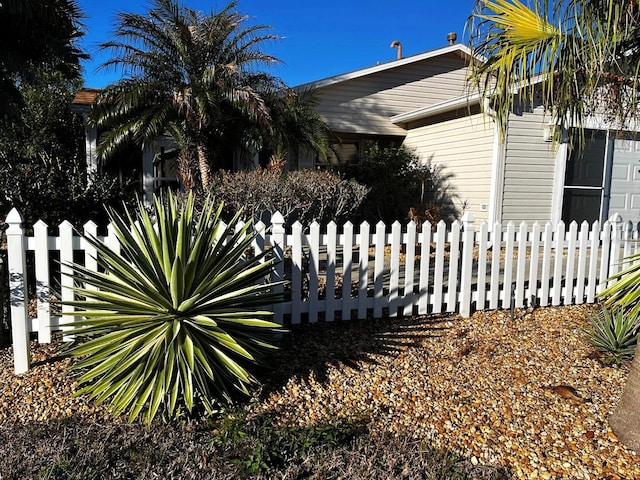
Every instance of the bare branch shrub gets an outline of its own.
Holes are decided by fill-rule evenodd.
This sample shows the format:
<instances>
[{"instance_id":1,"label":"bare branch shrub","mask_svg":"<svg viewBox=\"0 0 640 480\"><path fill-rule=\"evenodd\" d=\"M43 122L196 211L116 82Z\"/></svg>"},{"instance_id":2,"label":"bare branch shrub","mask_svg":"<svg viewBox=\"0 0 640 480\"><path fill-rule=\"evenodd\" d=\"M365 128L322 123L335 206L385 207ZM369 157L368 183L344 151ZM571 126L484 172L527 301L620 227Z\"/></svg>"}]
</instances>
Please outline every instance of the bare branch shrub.
<instances>
[{"instance_id":1,"label":"bare branch shrub","mask_svg":"<svg viewBox=\"0 0 640 480\"><path fill-rule=\"evenodd\" d=\"M346 180L339 175L328 171L302 170L283 172L281 168L260 169L235 172L220 171L216 180L213 193L217 201L224 201L228 213L236 212L241 208L256 220L267 220L273 212L278 211L284 216L286 223L290 224L298 220L306 226L314 220L322 224L332 220L338 223L344 222L356 213L370 189L353 180Z\"/></svg>"}]
</instances>

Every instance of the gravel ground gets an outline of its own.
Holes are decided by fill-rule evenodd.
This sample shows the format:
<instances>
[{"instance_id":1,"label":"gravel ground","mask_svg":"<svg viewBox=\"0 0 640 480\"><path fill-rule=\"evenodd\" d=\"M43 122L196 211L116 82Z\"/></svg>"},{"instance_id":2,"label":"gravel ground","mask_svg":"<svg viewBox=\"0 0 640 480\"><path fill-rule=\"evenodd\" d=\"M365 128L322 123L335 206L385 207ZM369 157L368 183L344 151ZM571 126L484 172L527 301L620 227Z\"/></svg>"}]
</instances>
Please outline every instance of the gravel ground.
<instances>
[{"instance_id":1,"label":"gravel ground","mask_svg":"<svg viewBox=\"0 0 640 480\"><path fill-rule=\"evenodd\" d=\"M432 316L409 319L312 325L296 328L286 337L270 372L261 375L265 383L251 407L252 415L270 413L279 423L303 427L338 417L368 418L372 435L396 434L421 440L434 447L456 452L475 464L506 469L516 478L640 479L640 458L617 441L606 422L618 401L628 372L628 365L608 366L593 352L580 329L589 308L580 306L517 311L513 321L508 312L478 312L467 320L456 316ZM76 418L93 425L110 421L105 409L71 396L75 388L74 375L68 369L71 360L57 357L57 345L34 345L33 369L23 375L14 375L10 348L0 349L0 428L36 421Z\"/></svg>"},{"instance_id":2,"label":"gravel ground","mask_svg":"<svg viewBox=\"0 0 640 480\"><path fill-rule=\"evenodd\" d=\"M606 421L620 398L629 366L608 366L593 352L580 328L590 308L578 306L517 311L513 321L508 311L478 312L466 320L457 316L368 323L309 326L287 339L281 354L282 385L264 393L265 399L256 410L273 412L283 423L303 425L342 415L368 415L379 430L411 435L436 447L449 449L468 457L475 463L507 467L515 478L640 479L640 458L617 441ZM296 372L289 379L283 372ZM315 365L305 372L306 365Z\"/></svg>"}]
</instances>

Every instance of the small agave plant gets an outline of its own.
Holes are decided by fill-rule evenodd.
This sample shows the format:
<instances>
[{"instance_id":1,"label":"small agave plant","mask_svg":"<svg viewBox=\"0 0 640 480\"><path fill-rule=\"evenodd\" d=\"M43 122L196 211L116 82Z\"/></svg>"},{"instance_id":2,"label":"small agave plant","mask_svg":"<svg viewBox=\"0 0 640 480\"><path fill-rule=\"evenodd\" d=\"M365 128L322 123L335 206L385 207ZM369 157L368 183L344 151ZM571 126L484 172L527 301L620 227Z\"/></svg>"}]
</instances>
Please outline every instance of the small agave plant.
<instances>
[{"instance_id":1,"label":"small agave plant","mask_svg":"<svg viewBox=\"0 0 640 480\"><path fill-rule=\"evenodd\" d=\"M134 215L127 209L124 217L111 210L109 215L121 247L121 254L116 253L97 238L87 237L87 241L96 248L102 272L91 271L78 264L72 264L77 300L66 304L76 307L75 317L68 334L76 336L69 352L80 359L74 368L81 369L79 394L87 394L98 403L110 399L110 409L116 416L128 411L130 422L142 414L145 422L150 422L159 411L170 417L201 404L209 413L214 411L220 400L231 400L233 391L248 393L247 386L255 379L246 369L260 361L265 350L275 348L272 341L281 326L268 320L271 313L259 309L282 299L266 279L272 268L272 260L264 259L264 254L250 257L246 254L256 234L248 222L239 231L234 230L239 214L225 227L220 218L222 206L208 202L197 219L194 213L194 199L191 195L182 204L170 193L167 199L154 198L156 224L140 203Z\"/></svg>"},{"instance_id":2,"label":"small agave plant","mask_svg":"<svg viewBox=\"0 0 640 480\"><path fill-rule=\"evenodd\" d=\"M625 360L632 359L635 352L640 331L640 325L635 317L622 309L613 309L604 305L601 310L591 315L587 320L587 324L584 330L593 346L600 352L605 355L608 361L615 363L619 363Z\"/></svg>"}]
</instances>

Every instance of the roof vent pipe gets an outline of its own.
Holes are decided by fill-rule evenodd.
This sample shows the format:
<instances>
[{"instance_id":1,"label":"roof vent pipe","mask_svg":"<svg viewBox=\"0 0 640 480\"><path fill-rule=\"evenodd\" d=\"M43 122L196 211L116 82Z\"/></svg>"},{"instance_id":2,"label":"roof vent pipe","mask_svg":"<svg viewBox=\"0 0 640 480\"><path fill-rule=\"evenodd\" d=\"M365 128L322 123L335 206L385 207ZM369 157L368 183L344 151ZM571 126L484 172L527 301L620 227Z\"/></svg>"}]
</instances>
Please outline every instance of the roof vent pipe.
<instances>
[{"instance_id":1,"label":"roof vent pipe","mask_svg":"<svg viewBox=\"0 0 640 480\"><path fill-rule=\"evenodd\" d=\"M447 34L447 41L449 45L454 45L457 39L457 35L455 32L451 32Z\"/></svg>"},{"instance_id":2,"label":"roof vent pipe","mask_svg":"<svg viewBox=\"0 0 640 480\"><path fill-rule=\"evenodd\" d=\"M402 57L402 45L400 41L399 40L395 40L391 43L390 48L396 48L397 46L397 59L401 59Z\"/></svg>"}]
</instances>

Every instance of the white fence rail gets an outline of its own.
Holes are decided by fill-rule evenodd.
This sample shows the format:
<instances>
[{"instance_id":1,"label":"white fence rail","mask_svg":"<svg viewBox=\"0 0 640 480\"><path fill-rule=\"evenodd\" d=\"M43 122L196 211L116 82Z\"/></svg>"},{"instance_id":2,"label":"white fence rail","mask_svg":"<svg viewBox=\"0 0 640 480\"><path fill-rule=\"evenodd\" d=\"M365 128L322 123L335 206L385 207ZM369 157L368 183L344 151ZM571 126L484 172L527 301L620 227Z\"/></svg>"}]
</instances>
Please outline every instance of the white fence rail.
<instances>
[{"instance_id":1,"label":"white fence rail","mask_svg":"<svg viewBox=\"0 0 640 480\"><path fill-rule=\"evenodd\" d=\"M331 221L325 228L314 222L307 228L297 222L286 232L281 214L274 214L269 233L262 223L255 226L259 234L252 245L257 253L269 247L278 260L273 280L289 280L284 290L286 301L274 306L275 321L289 323L378 318L385 313L390 316L450 312L468 316L473 310L593 303L611 275L620 269L622 258L640 250L638 227L615 216L604 224L594 223L546 225L476 225L470 213L448 226L443 221L433 226L427 223L419 230L413 222L403 227L400 223L355 226L348 222L340 228ZM97 269L95 250L65 222L59 225L59 236L48 236L48 226L41 221L35 224L32 235L25 235L20 214L14 208L7 218L8 266L10 286L10 306L16 373L29 369L29 334L36 331L38 342L50 342L53 331L64 329L65 316L51 311L49 301L53 294L65 301L73 298L71 279L67 275L51 274L51 255L59 256L60 263L71 262L82 251L86 267ZM106 236L99 237L117 250L119 244L109 227ZM36 314L29 316L29 284L37 302ZM84 226L84 232L95 234L98 227L91 221ZM33 255L33 269L27 270L27 255Z\"/></svg>"}]
</instances>

